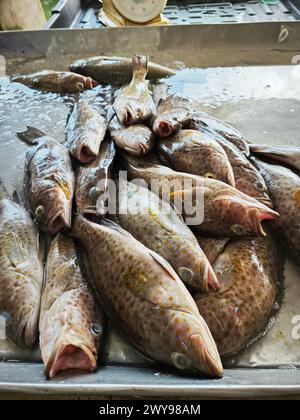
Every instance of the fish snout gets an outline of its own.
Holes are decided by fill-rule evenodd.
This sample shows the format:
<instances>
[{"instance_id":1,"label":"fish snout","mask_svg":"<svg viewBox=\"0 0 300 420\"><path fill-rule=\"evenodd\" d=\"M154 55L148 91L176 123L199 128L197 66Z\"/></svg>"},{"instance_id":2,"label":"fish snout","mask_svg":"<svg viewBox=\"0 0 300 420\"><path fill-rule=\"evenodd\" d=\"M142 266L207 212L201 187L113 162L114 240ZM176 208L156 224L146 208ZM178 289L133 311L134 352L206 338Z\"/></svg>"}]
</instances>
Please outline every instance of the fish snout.
<instances>
[{"instance_id":1,"label":"fish snout","mask_svg":"<svg viewBox=\"0 0 300 420\"><path fill-rule=\"evenodd\" d=\"M195 361L194 368L199 371L213 377L222 378L224 374L224 370L222 364L215 342L210 334L205 337L199 333L195 333L190 338L190 342L192 349L192 351L195 357Z\"/></svg>"},{"instance_id":2,"label":"fish snout","mask_svg":"<svg viewBox=\"0 0 300 420\"><path fill-rule=\"evenodd\" d=\"M172 134L174 130L173 126L170 121L157 119L158 120L155 120L153 127L153 132L154 130L155 134L162 138L164 138L168 137Z\"/></svg>"}]
</instances>

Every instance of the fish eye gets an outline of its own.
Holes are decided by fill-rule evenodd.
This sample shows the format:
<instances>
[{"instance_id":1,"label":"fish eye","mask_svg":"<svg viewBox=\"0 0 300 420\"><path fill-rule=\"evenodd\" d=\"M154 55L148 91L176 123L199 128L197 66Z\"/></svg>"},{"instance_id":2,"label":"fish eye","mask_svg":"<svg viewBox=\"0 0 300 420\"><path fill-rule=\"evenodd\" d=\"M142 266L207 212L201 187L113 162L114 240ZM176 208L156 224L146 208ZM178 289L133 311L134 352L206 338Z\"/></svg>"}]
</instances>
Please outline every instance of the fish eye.
<instances>
[{"instance_id":1,"label":"fish eye","mask_svg":"<svg viewBox=\"0 0 300 420\"><path fill-rule=\"evenodd\" d=\"M258 190L263 191L265 191L265 186L261 181L257 181L255 184L255 186Z\"/></svg>"},{"instance_id":2,"label":"fish eye","mask_svg":"<svg viewBox=\"0 0 300 420\"><path fill-rule=\"evenodd\" d=\"M247 231L246 233L246 228L242 225L241 225L236 224L231 227L232 232L238 236L242 236L246 235Z\"/></svg>"},{"instance_id":3,"label":"fish eye","mask_svg":"<svg viewBox=\"0 0 300 420\"><path fill-rule=\"evenodd\" d=\"M100 324L96 323L95 323L91 325L91 330L92 334L97 335L95 336L100 336L102 333L102 328Z\"/></svg>"},{"instance_id":4,"label":"fish eye","mask_svg":"<svg viewBox=\"0 0 300 420\"><path fill-rule=\"evenodd\" d=\"M96 187L92 187L89 192L89 196L92 200L96 200L99 196L100 194L100 190Z\"/></svg>"},{"instance_id":5,"label":"fish eye","mask_svg":"<svg viewBox=\"0 0 300 420\"><path fill-rule=\"evenodd\" d=\"M204 177L211 179L216 179L217 178L215 174L209 172L205 174Z\"/></svg>"},{"instance_id":6,"label":"fish eye","mask_svg":"<svg viewBox=\"0 0 300 420\"><path fill-rule=\"evenodd\" d=\"M76 85L76 87L79 93L80 92L84 92L84 84L80 82L79 81Z\"/></svg>"},{"instance_id":7,"label":"fish eye","mask_svg":"<svg viewBox=\"0 0 300 420\"><path fill-rule=\"evenodd\" d=\"M181 267L180 269L179 267L178 273L181 279L185 282L189 282L193 279L194 275L193 271L190 269L185 267Z\"/></svg>"},{"instance_id":8,"label":"fish eye","mask_svg":"<svg viewBox=\"0 0 300 420\"><path fill-rule=\"evenodd\" d=\"M177 369L184 370L188 369L190 367L191 363L189 359L184 355L180 353L174 352L171 356L171 360L174 365Z\"/></svg>"},{"instance_id":9,"label":"fish eye","mask_svg":"<svg viewBox=\"0 0 300 420\"><path fill-rule=\"evenodd\" d=\"M35 216L38 220L42 220L44 216L45 212L45 210L44 206L41 205L37 207L35 211Z\"/></svg>"}]
</instances>

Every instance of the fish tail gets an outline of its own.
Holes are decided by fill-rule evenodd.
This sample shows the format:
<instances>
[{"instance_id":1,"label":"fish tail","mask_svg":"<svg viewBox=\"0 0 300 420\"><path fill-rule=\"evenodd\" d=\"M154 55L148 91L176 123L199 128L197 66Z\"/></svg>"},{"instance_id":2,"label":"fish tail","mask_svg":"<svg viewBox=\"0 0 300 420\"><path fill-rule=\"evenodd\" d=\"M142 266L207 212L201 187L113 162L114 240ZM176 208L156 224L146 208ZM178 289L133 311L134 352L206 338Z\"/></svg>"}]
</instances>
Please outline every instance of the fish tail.
<instances>
[{"instance_id":1,"label":"fish tail","mask_svg":"<svg viewBox=\"0 0 300 420\"><path fill-rule=\"evenodd\" d=\"M40 138L45 136L45 133L34 127L28 126L27 125L27 130L23 132L18 132L17 135L19 139L29 145L36 145L37 143L37 141L36 140Z\"/></svg>"},{"instance_id":2,"label":"fish tail","mask_svg":"<svg viewBox=\"0 0 300 420\"><path fill-rule=\"evenodd\" d=\"M132 60L133 78L134 80L143 81L145 80L148 73L148 68L149 58L148 56L138 55L134 55Z\"/></svg>"}]
</instances>

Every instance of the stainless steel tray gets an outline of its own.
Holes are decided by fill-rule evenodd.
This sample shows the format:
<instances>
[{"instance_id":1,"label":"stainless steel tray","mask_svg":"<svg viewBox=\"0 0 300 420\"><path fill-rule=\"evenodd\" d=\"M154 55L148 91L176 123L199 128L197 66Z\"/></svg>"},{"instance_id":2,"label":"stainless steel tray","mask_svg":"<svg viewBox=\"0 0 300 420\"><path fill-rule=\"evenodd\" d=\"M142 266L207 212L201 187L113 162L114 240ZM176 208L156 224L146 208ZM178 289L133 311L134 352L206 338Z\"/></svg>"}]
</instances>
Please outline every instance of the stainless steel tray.
<instances>
[{"instance_id":1,"label":"stainless steel tray","mask_svg":"<svg viewBox=\"0 0 300 420\"><path fill-rule=\"evenodd\" d=\"M135 52L146 53L162 64L170 64L178 67L178 75L169 81L170 91L179 91L191 97L197 106L233 124L243 131L249 139L263 142L300 144L300 122L298 117L300 110L300 77L298 67L290 65L300 53L300 22L283 22L267 24L214 25L92 30L62 30L0 33L0 55L6 56L7 74L31 71L46 68L64 69L75 58L101 54L130 55ZM149 364L111 331L105 351L105 367L100 367L96 373L91 375L74 372L61 374L56 379L48 381L44 378L39 352L20 352L7 341L0 340L0 359L7 361L0 363L0 392L44 395L71 394L84 395L172 396L225 397L239 397L300 395L300 344L291 335L291 318L299 313L300 287L300 271L293 261L288 260L285 268L286 284L286 294L280 313L272 320L269 333L235 357L225 361L227 367L224 379L217 381L179 375L172 371ZM72 102L72 97L62 98L56 95L32 94L27 88L11 87L6 79L0 79L0 119L2 150L0 157L1 174L8 183L21 178L25 147L14 140L14 133L28 124L47 130L53 135L64 138L64 119ZM102 88L103 98L108 91Z\"/></svg>"}]
</instances>

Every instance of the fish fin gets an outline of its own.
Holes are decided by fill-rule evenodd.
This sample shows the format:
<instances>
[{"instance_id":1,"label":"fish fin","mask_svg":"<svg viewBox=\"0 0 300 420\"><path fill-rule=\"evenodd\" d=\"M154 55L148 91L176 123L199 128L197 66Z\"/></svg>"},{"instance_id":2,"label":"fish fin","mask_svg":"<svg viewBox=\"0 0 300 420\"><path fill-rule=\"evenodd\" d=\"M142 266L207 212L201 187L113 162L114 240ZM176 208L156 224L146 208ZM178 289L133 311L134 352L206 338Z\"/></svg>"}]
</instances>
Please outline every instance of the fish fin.
<instances>
[{"instance_id":1,"label":"fish fin","mask_svg":"<svg viewBox=\"0 0 300 420\"><path fill-rule=\"evenodd\" d=\"M17 135L19 139L29 145L35 145L39 142L35 141L40 138L45 136L45 133L44 133L38 129L30 126L27 126L27 130L23 132L18 132Z\"/></svg>"},{"instance_id":2,"label":"fish fin","mask_svg":"<svg viewBox=\"0 0 300 420\"><path fill-rule=\"evenodd\" d=\"M8 198L9 196L9 195L4 184L4 183L0 177L0 199Z\"/></svg>"},{"instance_id":3,"label":"fish fin","mask_svg":"<svg viewBox=\"0 0 300 420\"><path fill-rule=\"evenodd\" d=\"M99 220L97 224L98 224L111 229L123 235L128 237L133 238L133 236L127 231L120 226L117 222L107 218L101 218L103 219Z\"/></svg>"},{"instance_id":4,"label":"fish fin","mask_svg":"<svg viewBox=\"0 0 300 420\"><path fill-rule=\"evenodd\" d=\"M134 55L132 59L133 79L136 80L143 81L145 80L148 73L148 69L149 57L144 55Z\"/></svg>"}]
</instances>

